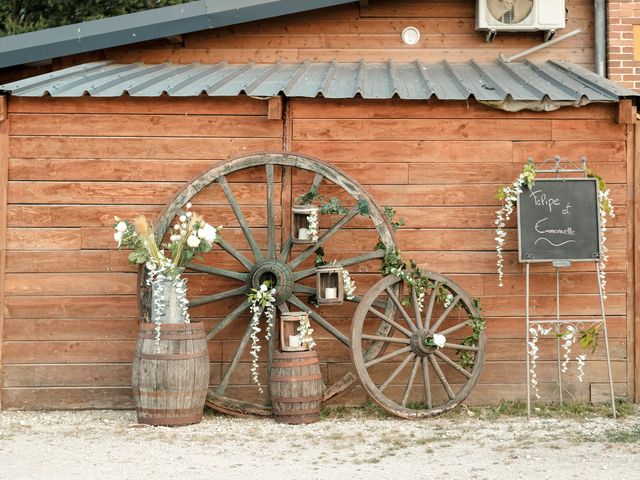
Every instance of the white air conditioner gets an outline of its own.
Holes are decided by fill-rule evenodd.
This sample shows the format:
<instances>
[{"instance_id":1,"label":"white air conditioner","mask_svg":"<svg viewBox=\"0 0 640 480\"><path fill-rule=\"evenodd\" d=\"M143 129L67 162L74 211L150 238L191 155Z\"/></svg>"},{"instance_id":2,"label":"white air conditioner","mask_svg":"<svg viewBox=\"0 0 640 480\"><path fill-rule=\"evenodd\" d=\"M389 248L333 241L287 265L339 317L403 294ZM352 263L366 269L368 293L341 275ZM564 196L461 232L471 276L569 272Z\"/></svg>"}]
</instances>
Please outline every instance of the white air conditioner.
<instances>
[{"instance_id":1,"label":"white air conditioner","mask_svg":"<svg viewBox=\"0 0 640 480\"><path fill-rule=\"evenodd\" d=\"M565 27L565 0L477 0L476 25L477 30L522 32L523 31L553 31Z\"/></svg>"}]
</instances>

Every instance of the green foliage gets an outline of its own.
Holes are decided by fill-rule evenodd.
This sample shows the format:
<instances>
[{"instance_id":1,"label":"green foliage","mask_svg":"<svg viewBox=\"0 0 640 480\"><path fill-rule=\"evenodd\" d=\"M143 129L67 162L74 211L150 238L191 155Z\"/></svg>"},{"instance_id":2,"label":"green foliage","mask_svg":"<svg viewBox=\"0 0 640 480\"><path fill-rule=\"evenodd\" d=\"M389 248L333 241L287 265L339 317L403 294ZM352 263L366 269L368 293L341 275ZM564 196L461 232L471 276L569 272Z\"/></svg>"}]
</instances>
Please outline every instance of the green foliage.
<instances>
[{"instance_id":1,"label":"green foliage","mask_svg":"<svg viewBox=\"0 0 640 480\"><path fill-rule=\"evenodd\" d=\"M137 264L145 264L150 258L149 252L145 245L142 237L137 234L134 226L129 220L122 220L118 217L114 217L115 220L114 227L122 221L126 224L126 230L123 232L122 239L118 246L118 249L127 248L132 250L128 256L128 261Z\"/></svg>"},{"instance_id":2,"label":"green foliage","mask_svg":"<svg viewBox=\"0 0 640 480\"><path fill-rule=\"evenodd\" d=\"M349 212L349 209L341 205L340 200L332 196L329 201L325 203L320 206L320 214L345 214Z\"/></svg>"},{"instance_id":3,"label":"green foliage","mask_svg":"<svg viewBox=\"0 0 640 480\"><path fill-rule=\"evenodd\" d=\"M599 335L599 324L595 324L588 329L584 330L580 330L579 335L579 341L581 346L585 349L591 349L592 353L594 353L596 348L597 348Z\"/></svg>"},{"instance_id":4,"label":"green foliage","mask_svg":"<svg viewBox=\"0 0 640 480\"><path fill-rule=\"evenodd\" d=\"M384 209L383 213L391 225L394 231L397 231L401 227L405 225L405 218L400 218L397 220L395 220L395 215L398 213L395 209L387 205L383 207Z\"/></svg>"},{"instance_id":5,"label":"green foliage","mask_svg":"<svg viewBox=\"0 0 640 480\"><path fill-rule=\"evenodd\" d=\"M324 248L321 246L322 247L318 247L315 251L315 255L314 266L317 267L321 266L326 265L327 262L324 259Z\"/></svg>"},{"instance_id":6,"label":"green foliage","mask_svg":"<svg viewBox=\"0 0 640 480\"><path fill-rule=\"evenodd\" d=\"M468 323L472 330L471 334L461 341L461 345L472 346L478 346L481 333L486 327L486 323L482 316L482 310L479 299L474 297L473 302L478 312L477 316L473 316L469 319ZM469 368L473 366L475 362L475 352L463 350L458 350L457 352L459 357L458 364L464 368Z\"/></svg>"},{"instance_id":7,"label":"green foliage","mask_svg":"<svg viewBox=\"0 0 640 480\"><path fill-rule=\"evenodd\" d=\"M397 269L403 270L407 267L401 256L400 250L395 247L389 248L387 249L381 241L376 245L376 249L381 249L386 250L382 259L381 272L382 275L385 276L392 274L392 270Z\"/></svg>"},{"instance_id":8,"label":"green foliage","mask_svg":"<svg viewBox=\"0 0 640 480\"><path fill-rule=\"evenodd\" d=\"M264 295L258 296L258 289L251 288L251 293L247 294L248 302L251 304L257 303L260 307L265 308L269 305L269 295ZM261 284L266 286L268 292L272 287L272 280L266 280Z\"/></svg>"},{"instance_id":9,"label":"green foliage","mask_svg":"<svg viewBox=\"0 0 640 480\"><path fill-rule=\"evenodd\" d=\"M318 194L317 188L312 188L311 190L296 198L296 203L300 205L309 205L315 200L322 201L323 197Z\"/></svg>"},{"instance_id":10,"label":"green foliage","mask_svg":"<svg viewBox=\"0 0 640 480\"><path fill-rule=\"evenodd\" d=\"M365 217L370 215L370 208L368 203L365 199L361 198L359 198L357 204L358 212L361 216L365 216Z\"/></svg>"},{"instance_id":11,"label":"green foliage","mask_svg":"<svg viewBox=\"0 0 640 480\"><path fill-rule=\"evenodd\" d=\"M80 2L76 0L2 0L0 4L0 36L11 35L103 18L120 15L187 2L192 0L84 0Z\"/></svg>"},{"instance_id":12,"label":"green foliage","mask_svg":"<svg viewBox=\"0 0 640 480\"><path fill-rule=\"evenodd\" d=\"M535 165L532 163L526 163L521 172L524 177L524 182L530 190L535 184L535 176L536 178Z\"/></svg>"}]
</instances>

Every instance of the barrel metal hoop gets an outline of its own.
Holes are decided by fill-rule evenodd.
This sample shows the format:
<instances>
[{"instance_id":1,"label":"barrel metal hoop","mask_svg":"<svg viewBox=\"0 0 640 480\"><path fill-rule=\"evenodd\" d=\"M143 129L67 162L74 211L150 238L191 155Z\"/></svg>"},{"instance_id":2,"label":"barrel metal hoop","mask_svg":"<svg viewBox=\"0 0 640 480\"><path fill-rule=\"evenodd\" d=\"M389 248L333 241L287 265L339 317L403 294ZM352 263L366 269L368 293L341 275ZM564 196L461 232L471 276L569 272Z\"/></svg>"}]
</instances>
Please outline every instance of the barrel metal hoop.
<instances>
[{"instance_id":1,"label":"barrel metal hoop","mask_svg":"<svg viewBox=\"0 0 640 480\"><path fill-rule=\"evenodd\" d=\"M177 395L176 392L169 392L165 390L160 391L144 390L139 390L139 396L142 398L160 398L168 396L170 394L172 398L196 397L199 395L205 395L209 392L206 388L205 390L189 390L184 392L183 391L184 395Z\"/></svg>"},{"instance_id":2,"label":"barrel metal hoop","mask_svg":"<svg viewBox=\"0 0 640 480\"><path fill-rule=\"evenodd\" d=\"M297 375L279 376L271 376L270 379L271 382L293 382L311 380L322 380L322 376L321 373L313 373L315 374L295 376Z\"/></svg>"},{"instance_id":3,"label":"barrel metal hoop","mask_svg":"<svg viewBox=\"0 0 640 480\"><path fill-rule=\"evenodd\" d=\"M139 418L138 422L142 424L159 425L165 425L169 426L176 425L185 425L189 424L200 423L202 419L202 414L201 414L173 418L157 417L153 417Z\"/></svg>"},{"instance_id":4,"label":"barrel metal hoop","mask_svg":"<svg viewBox=\"0 0 640 480\"><path fill-rule=\"evenodd\" d=\"M312 359L299 362L294 362L290 361L286 362L279 361L278 359L274 359L272 364L272 368L287 367L294 367L303 366L318 365L318 359Z\"/></svg>"},{"instance_id":5,"label":"barrel metal hoop","mask_svg":"<svg viewBox=\"0 0 640 480\"><path fill-rule=\"evenodd\" d=\"M182 360L199 358L204 357L208 357L209 355L207 351L203 351L199 352L188 353L178 354L162 354L140 353L136 355L139 359L148 360Z\"/></svg>"},{"instance_id":6,"label":"barrel metal hoop","mask_svg":"<svg viewBox=\"0 0 640 480\"><path fill-rule=\"evenodd\" d=\"M286 403L308 403L322 400L322 394L317 396L299 397L275 397L271 399L273 403L277 402ZM275 406L274 409L275 411Z\"/></svg>"},{"instance_id":7,"label":"barrel metal hoop","mask_svg":"<svg viewBox=\"0 0 640 480\"><path fill-rule=\"evenodd\" d=\"M273 405L273 411L274 415L276 415L281 418L284 417L295 417L308 414L319 414L319 410L317 407L308 409L300 410L282 410L278 409Z\"/></svg>"}]
</instances>

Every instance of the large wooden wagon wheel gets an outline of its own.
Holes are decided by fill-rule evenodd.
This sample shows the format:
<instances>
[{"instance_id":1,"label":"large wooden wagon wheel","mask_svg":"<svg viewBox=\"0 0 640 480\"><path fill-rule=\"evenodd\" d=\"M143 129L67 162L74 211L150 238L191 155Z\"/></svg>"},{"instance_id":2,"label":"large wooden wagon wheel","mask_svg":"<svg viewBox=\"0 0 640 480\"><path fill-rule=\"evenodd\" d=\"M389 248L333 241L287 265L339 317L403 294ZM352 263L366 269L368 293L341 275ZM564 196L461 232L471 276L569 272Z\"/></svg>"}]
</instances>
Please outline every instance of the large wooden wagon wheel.
<instances>
[{"instance_id":1,"label":"large wooden wagon wheel","mask_svg":"<svg viewBox=\"0 0 640 480\"><path fill-rule=\"evenodd\" d=\"M470 393L478 381L484 361L485 349L484 329L475 329L475 339L473 324L479 317L478 309L471 299L456 283L444 276L433 272L425 272L431 286L426 292L422 303L414 289L410 289L398 276L388 276L382 279L367 292L356 310L352 324L352 358L360 381L372 398L381 406L393 414L406 418L420 418L432 416L451 409L460 404ZM442 348L427 344L434 334L444 335L447 341ZM392 311L383 312L374 305L390 298L395 307ZM379 354L374 357L366 354L372 344L382 345ZM392 328L388 335L381 336L377 334L381 324Z\"/></svg>"},{"instance_id":2,"label":"large wooden wagon wheel","mask_svg":"<svg viewBox=\"0 0 640 480\"><path fill-rule=\"evenodd\" d=\"M228 413L270 415L271 411L270 402L266 394L261 402L251 402L228 395L228 389L233 375L241 368L248 372L251 364L246 361L251 332L247 313L249 306L246 295L253 288L258 288L266 278L275 283L277 308L282 312L293 310L311 311L310 316L320 326L349 349L350 338L320 314L316 308L305 303L302 298L316 293L314 288L304 284L316 273L316 269L305 264L319 247L323 246L359 214L357 202L367 201L370 211L367 221L371 222L384 246L388 248L394 246L394 236L384 215L360 185L332 166L316 159L287 153L268 153L234 159L214 167L185 186L161 214L156 224L157 236L164 236L171 227L175 217L183 211L184 206L206 187L221 189L239 225L251 255L245 254L225 238L224 229L215 249L220 248L242 266L235 270L222 268L218 266L194 263L188 265L187 272L197 272L229 280L236 287L220 289L195 298L189 295L190 307L232 300L236 306L233 310L213 325L207 336L209 340L214 339L235 322L245 322L244 333L230 363L224 366L220 383L209 391L207 402L209 406ZM288 226L282 221L282 247L278 248L276 216L276 168L289 167L294 175L296 169L307 171L314 175L308 190L322 190L323 182L332 184L353 199L348 212L341 216L329 229L321 230L317 242L300 251L295 251ZM227 180L230 175L252 168L250 174L266 178L266 220L267 232L265 245L260 245L233 191L233 183ZM350 371L331 385L326 385L322 400L326 401L350 388L357 378ZM337 258L338 262L344 267L361 264L383 256L385 251L378 249L347 258ZM268 343L267 368L269 372L275 346L275 335ZM385 311L393 307L387 300L373 302ZM141 286L139 292L143 309L147 302L145 289ZM367 354L373 356L379 352L377 343ZM383 336L389 332L388 326L383 326L378 335ZM355 296L352 302L360 302L363 297ZM197 198L194 202L194 210L197 210Z\"/></svg>"}]
</instances>

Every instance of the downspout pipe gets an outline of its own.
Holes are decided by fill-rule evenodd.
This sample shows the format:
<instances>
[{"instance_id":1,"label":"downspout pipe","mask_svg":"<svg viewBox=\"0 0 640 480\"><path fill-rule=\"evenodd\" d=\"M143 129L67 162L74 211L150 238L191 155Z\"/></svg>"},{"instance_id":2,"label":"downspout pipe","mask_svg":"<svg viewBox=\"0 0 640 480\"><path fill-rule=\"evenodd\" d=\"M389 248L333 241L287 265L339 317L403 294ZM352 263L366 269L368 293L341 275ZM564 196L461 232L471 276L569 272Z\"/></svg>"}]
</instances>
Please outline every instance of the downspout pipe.
<instances>
[{"instance_id":1,"label":"downspout pipe","mask_svg":"<svg viewBox=\"0 0 640 480\"><path fill-rule=\"evenodd\" d=\"M602 77L606 76L606 0L594 0L594 25L595 47L595 72Z\"/></svg>"}]
</instances>

